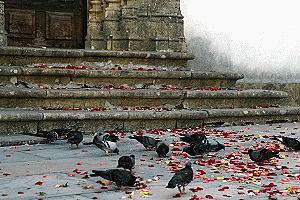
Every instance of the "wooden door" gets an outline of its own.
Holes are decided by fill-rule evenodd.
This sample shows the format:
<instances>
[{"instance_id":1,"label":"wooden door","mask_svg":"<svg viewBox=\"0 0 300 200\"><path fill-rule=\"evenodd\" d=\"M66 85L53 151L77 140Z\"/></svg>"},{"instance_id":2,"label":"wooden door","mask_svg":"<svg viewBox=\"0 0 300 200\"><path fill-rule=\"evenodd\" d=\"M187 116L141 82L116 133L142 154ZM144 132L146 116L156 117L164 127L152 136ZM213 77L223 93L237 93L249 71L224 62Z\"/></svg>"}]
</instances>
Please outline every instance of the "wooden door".
<instances>
[{"instance_id":1,"label":"wooden door","mask_svg":"<svg viewBox=\"0 0 300 200\"><path fill-rule=\"evenodd\" d=\"M86 33L86 18L87 20L86 13L87 12L86 5L86 0L5 0L5 13L6 29L8 33L8 46L15 46L38 47L70 48L84 48L84 44Z\"/></svg>"}]
</instances>

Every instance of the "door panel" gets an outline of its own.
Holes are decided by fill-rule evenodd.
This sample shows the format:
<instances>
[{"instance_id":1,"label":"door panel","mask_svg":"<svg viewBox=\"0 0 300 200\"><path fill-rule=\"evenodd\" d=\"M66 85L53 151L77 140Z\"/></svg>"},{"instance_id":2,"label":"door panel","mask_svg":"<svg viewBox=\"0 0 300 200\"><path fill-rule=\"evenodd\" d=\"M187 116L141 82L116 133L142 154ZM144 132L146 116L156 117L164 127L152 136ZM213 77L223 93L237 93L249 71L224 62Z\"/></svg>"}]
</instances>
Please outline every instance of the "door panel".
<instances>
[{"instance_id":1,"label":"door panel","mask_svg":"<svg viewBox=\"0 0 300 200\"><path fill-rule=\"evenodd\" d=\"M8 33L8 45L13 46L45 47L70 48L84 48L84 43L86 32L86 0L6 0L5 3L6 29Z\"/></svg>"}]
</instances>

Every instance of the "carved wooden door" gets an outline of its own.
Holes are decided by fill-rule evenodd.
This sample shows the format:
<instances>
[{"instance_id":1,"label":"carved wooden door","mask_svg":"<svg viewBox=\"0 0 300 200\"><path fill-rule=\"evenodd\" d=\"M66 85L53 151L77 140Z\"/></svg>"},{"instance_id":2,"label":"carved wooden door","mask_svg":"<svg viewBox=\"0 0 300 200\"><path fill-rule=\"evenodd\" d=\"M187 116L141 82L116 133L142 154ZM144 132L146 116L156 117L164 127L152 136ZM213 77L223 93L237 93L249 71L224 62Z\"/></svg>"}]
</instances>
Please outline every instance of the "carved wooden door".
<instances>
[{"instance_id":1,"label":"carved wooden door","mask_svg":"<svg viewBox=\"0 0 300 200\"><path fill-rule=\"evenodd\" d=\"M84 44L86 32L86 11L87 13L86 4L86 0L5 0L5 13L6 29L8 33L8 46L15 46L38 47L70 48L84 48Z\"/></svg>"}]
</instances>

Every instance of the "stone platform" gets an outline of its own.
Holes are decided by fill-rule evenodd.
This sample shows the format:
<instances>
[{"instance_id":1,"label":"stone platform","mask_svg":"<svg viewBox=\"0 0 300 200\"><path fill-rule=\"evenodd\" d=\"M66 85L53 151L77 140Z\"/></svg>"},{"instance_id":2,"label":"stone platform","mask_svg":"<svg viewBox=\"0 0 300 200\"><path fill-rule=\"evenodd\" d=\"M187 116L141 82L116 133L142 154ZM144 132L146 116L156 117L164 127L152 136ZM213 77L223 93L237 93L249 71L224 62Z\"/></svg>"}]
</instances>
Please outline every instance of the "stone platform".
<instances>
[{"instance_id":1,"label":"stone platform","mask_svg":"<svg viewBox=\"0 0 300 200\"><path fill-rule=\"evenodd\" d=\"M173 174L171 170L173 161L173 167L181 167L187 160L181 156L176 156L178 151L172 147L173 157L160 159L154 151L147 151L135 141L128 139L129 132L119 141L120 155L105 156L104 152L93 146L80 145L78 149L72 149L63 140L51 145L31 145L12 147L0 147L0 158L1 162L0 173L0 198L4 200L12 200L19 199L30 200L34 199L67 200L77 199L81 200L94 199L109 200L114 199L134 199L138 200L145 199L153 200L162 199L167 200L171 199L190 200L194 196L200 199L224 199L233 200L240 199L249 200L254 199L263 200L267 199L290 200L299 200L299 166L299 152L287 152L282 149L280 156L284 159L276 159L268 164L260 165L253 164L245 152L247 148L257 145L265 146L279 144L269 139L273 135L285 135L299 138L300 123L288 123L284 124L218 127L213 128L218 130L207 129L208 137L213 138L226 145L226 150L197 159L191 159L195 178L187 187L186 194L179 198L172 197L177 193L177 189L166 189L165 187ZM110 184L103 186L98 182L105 180L99 177L93 177L85 176L94 169L103 170L116 167L118 158L123 155L129 155L134 153L136 157L136 166L134 170L136 176L142 177L147 186L144 190L128 188L128 192L117 190L115 185ZM165 139L168 144L179 140L179 134L193 132L201 129L194 129L166 131L157 130L159 134L146 134L155 137ZM89 135L83 139L88 142L92 139ZM179 150L184 146L178 146ZM130 198L128 193L131 193L132 197ZM67 183L66 187L62 186Z\"/></svg>"}]
</instances>

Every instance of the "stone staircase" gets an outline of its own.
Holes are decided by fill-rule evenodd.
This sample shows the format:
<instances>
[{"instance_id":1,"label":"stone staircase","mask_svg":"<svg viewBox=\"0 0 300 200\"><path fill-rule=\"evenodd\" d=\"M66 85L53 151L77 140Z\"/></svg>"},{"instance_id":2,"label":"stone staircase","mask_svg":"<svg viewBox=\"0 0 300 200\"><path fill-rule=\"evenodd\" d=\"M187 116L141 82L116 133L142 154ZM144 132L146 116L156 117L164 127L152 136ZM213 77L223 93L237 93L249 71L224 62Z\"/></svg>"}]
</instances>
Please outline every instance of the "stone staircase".
<instances>
[{"instance_id":1,"label":"stone staircase","mask_svg":"<svg viewBox=\"0 0 300 200\"><path fill-rule=\"evenodd\" d=\"M77 127L79 126L88 131L109 130L115 129L127 131L143 129L164 128L181 128L206 124L214 124L233 123L237 124L258 123L263 123L275 121L289 121L300 120L300 108L287 106L285 101L288 96L286 92L266 90L235 90L235 82L244 77L239 74L232 73L198 72L189 70L142 67L136 65L126 68L122 65L104 66L100 67L96 65L87 64L78 66L65 64L53 65L26 65L10 66L6 65L0 66L0 133L26 133L35 134L39 132L56 128Z\"/></svg>"}]
</instances>

